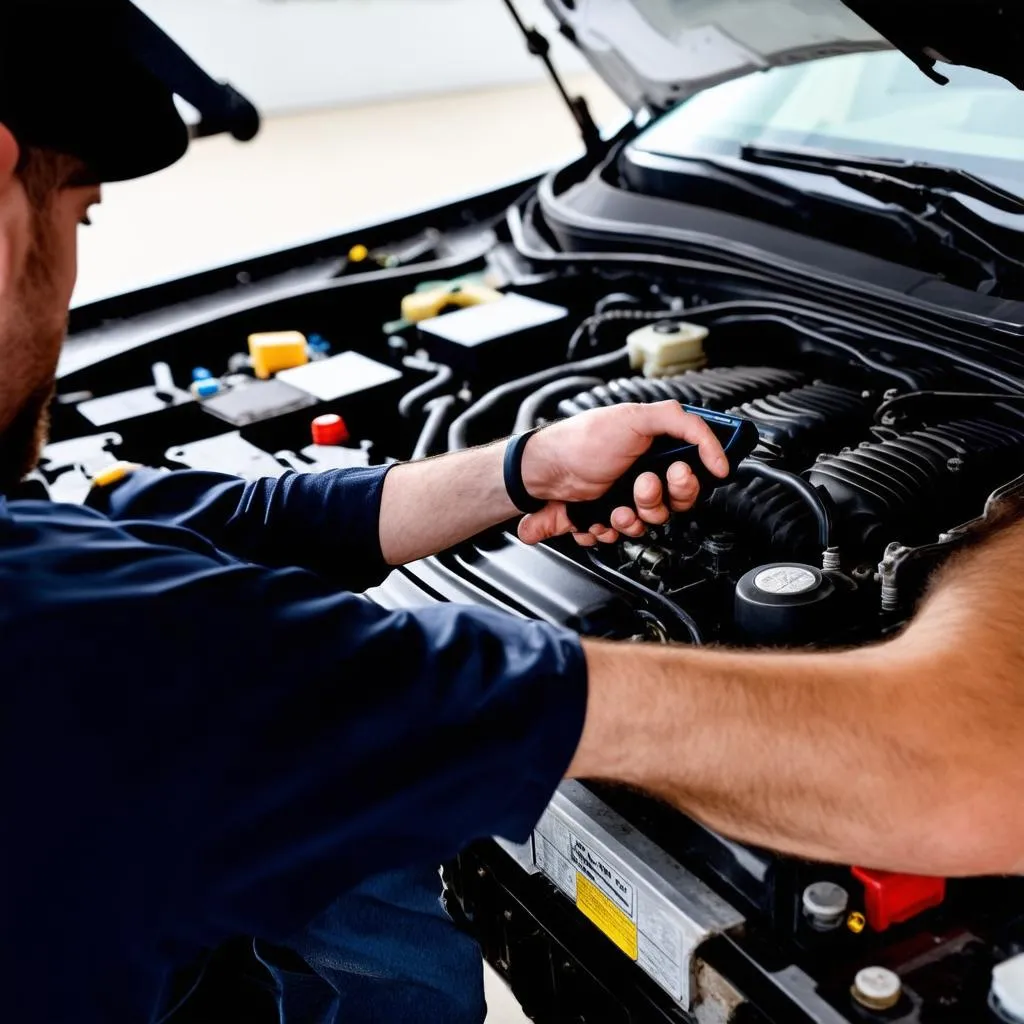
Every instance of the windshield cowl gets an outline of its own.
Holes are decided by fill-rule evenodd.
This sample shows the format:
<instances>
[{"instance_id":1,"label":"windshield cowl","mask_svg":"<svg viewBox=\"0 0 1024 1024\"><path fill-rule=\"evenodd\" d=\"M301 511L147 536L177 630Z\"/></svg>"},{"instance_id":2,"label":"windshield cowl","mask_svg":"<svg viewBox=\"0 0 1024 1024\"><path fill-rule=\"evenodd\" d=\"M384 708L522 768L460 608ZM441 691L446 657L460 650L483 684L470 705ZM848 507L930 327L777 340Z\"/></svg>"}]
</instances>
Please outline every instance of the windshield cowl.
<instances>
[{"instance_id":1,"label":"windshield cowl","mask_svg":"<svg viewBox=\"0 0 1024 1024\"><path fill-rule=\"evenodd\" d=\"M653 123L619 156L619 174L632 190L731 213L832 242L923 271L975 291L1014 298L1024 293L1024 95L1000 80L980 72L959 69L944 89L926 80L896 52L845 55L756 74L707 90Z\"/></svg>"}]
</instances>

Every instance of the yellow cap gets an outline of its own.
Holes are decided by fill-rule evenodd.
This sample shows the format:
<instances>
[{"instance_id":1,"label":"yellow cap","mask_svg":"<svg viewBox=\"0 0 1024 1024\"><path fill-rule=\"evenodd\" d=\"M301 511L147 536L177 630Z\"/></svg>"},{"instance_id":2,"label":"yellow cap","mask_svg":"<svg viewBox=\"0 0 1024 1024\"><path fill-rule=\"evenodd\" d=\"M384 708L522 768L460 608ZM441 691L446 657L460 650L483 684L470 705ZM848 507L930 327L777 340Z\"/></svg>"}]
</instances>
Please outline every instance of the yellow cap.
<instances>
[{"instance_id":1,"label":"yellow cap","mask_svg":"<svg viewBox=\"0 0 1024 1024\"><path fill-rule=\"evenodd\" d=\"M95 474L92 478L93 487L106 488L119 483L138 469L141 468L138 464L121 461Z\"/></svg>"},{"instance_id":2,"label":"yellow cap","mask_svg":"<svg viewBox=\"0 0 1024 1024\"><path fill-rule=\"evenodd\" d=\"M253 368L257 377L266 380L277 372L306 364L309 360L307 338L298 331L285 332L261 333L251 335L248 340L250 354Z\"/></svg>"},{"instance_id":3,"label":"yellow cap","mask_svg":"<svg viewBox=\"0 0 1024 1024\"><path fill-rule=\"evenodd\" d=\"M486 286L477 284L447 285L433 290L414 293L405 297L402 302L402 318L411 323L417 323L438 316L446 306L454 306L462 308L498 301L504 297L502 293Z\"/></svg>"},{"instance_id":4,"label":"yellow cap","mask_svg":"<svg viewBox=\"0 0 1024 1024\"><path fill-rule=\"evenodd\" d=\"M365 245L357 244L349 250L348 258L351 262L358 263L364 262L369 257L369 250Z\"/></svg>"}]
</instances>

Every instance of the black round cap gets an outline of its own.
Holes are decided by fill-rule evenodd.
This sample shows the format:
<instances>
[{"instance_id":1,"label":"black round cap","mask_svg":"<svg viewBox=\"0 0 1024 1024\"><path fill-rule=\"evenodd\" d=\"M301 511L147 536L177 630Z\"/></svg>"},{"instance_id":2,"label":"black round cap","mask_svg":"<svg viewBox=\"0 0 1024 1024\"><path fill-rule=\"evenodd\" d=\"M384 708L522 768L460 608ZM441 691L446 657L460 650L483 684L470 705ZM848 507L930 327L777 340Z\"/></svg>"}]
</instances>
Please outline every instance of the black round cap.
<instances>
[{"instance_id":1,"label":"black round cap","mask_svg":"<svg viewBox=\"0 0 1024 1024\"><path fill-rule=\"evenodd\" d=\"M774 563L751 570L737 584L735 592L735 623L740 639L749 643L772 645L800 644L823 640L841 630L843 595L829 575L812 566L795 563Z\"/></svg>"},{"instance_id":2,"label":"black round cap","mask_svg":"<svg viewBox=\"0 0 1024 1024\"><path fill-rule=\"evenodd\" d=\"M90 181L109 182L140 177L168 167L183 156L189 145L189 131L174 103L173 92L145 67L142 56L134 52L126 15L135 12L128 0L0 0L0 121L10 129L21 144L48 148L80 158L88 167Z\"/></svg>"}]
</instances>

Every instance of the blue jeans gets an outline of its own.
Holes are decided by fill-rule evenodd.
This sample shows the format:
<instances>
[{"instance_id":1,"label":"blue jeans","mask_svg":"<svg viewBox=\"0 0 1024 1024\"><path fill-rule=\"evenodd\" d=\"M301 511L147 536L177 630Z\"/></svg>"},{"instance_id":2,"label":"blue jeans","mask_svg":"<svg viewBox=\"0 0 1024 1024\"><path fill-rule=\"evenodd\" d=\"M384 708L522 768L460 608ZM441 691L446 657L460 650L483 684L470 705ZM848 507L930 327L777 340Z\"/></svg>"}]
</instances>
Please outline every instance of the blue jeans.
<instances>
[{"instance_id":1,"label":"blue jeans","mask_svg":"<svg viewBox=\"0 0 1024 1024\"><path fill-rule=\"evenodd\" d=\"M374 877L341 897L288 946L305 963L257 940L253 951L272 977L281 1024L369 1024L414 1021L418 1024L480 1024L486 1015L481 951L473 939L456 927L440 902L442 884L436 868L391 873Z\"/></svg>"}]
</instances>

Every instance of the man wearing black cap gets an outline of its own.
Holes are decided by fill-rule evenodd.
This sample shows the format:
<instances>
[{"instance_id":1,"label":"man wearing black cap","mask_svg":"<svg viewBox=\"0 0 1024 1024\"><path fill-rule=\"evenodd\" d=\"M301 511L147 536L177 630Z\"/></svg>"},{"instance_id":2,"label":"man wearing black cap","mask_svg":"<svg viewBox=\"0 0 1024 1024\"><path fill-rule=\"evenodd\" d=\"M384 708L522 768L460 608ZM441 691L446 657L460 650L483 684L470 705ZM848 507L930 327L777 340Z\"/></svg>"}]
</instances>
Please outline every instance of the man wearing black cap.
<instances>
[{"instance_id":1,"label":"man wearing black cap","mask_svg":"<svg viewBox=\"0 0 1024 1024\"><path fill-rule=\"evenodd\" d=\"M190 138L172 98L184 93L203 116L204 129L252 135L256 115L237 94L211 81L126 0L7 0L0 36L0 617L5 676L27 692L5 691L4 719L40 758L31 783L9 797L3 921L0 992L6 1019L60 1021L155 1019L171 971L233 935L257 934L254 952L271 974L284 1021L315 1024L344 1019L476 1021L484 1014L480 952L441 912L437 863L474 837L495 832L524 838L564 772L580 734L586 678L577 637L479 612L439 608L419 616L385 614L339 591L368 586L395 565L449 545L515 513L503 482L500 447L429 465L245 484L204 474L138 474L96 501L106 514L2 499L34 466L46 437L47 412L76 274L76 230L101 197L99 184L158 171L184 155ZM722 450L703 423L672 405L611 411L523 447L522 484L544 495L550 478L563 499L595 497L629 466L655 434L674 431L701 443L708 462L724 473ZM524 521L523 536L533 542L570 528L562 506L551 505ZM696 496L696 479L681 465L672 476L672 507L689 508ZM668 515L656 477L640 495L651 522ZM203 636L248 636L246 651L213 650ZM3 732L6 779L16 779L23 756ZM638 533L641 520L623 509L619 528ZM339 891L348 893L303 930ZM316 566L318 578L290 566Z\"/></svg>"},{"instance_id":2,"label":"man wearing black cap","mask_svg":"<svg viewBox=\"0 0 1024 1024\"><path fill-rule=\"evenodd\" d=\"M481 449L427 463L247 483L213 474L136 472L85 509L3 498L37 459L74 277L76 228L99 197L98 182L152 171L178 158L188 142L170 93L188 95L210 129L252 133L252 111L188 64L125 0L7 0L0 37L0 790L5 825L0 855L0 998L5 1021L77 1024L166 1020L171 974L231 936L258 935L257 952L292 942L339 892L350 894L302 938L301 952L338 990L302 993L304 1020L479 1020L478 982L445 969L441 946L457 940L399 873L376 887L372 876L437 864L477 836L527 837L562 776L613 779L649 790L732 836L810 858L930 874L1015 873L1024 867L1024 820L1014 812L1024 780L1019 753L1024 659L1018 609L1024 604L1024 531L1012 525L950 566L913 627L887 644L840 654L755 654L581 642L575 634L477 609L449 606L392 614L352 596L400 565L527 511L519 532L529 543L572 530L563 502L598 498L663 433L697 442L709 471L725 475L724 454L706 426L671 403L602 410L549 427L523 443ZM655 476L637 480L634 509L622 508L579 540L585 544L634 534L695 502L698 482L684 465L669 470L669 494ZM266 955L287 999L293 982L272 950Z\"/></svg>"}]
</instances>

